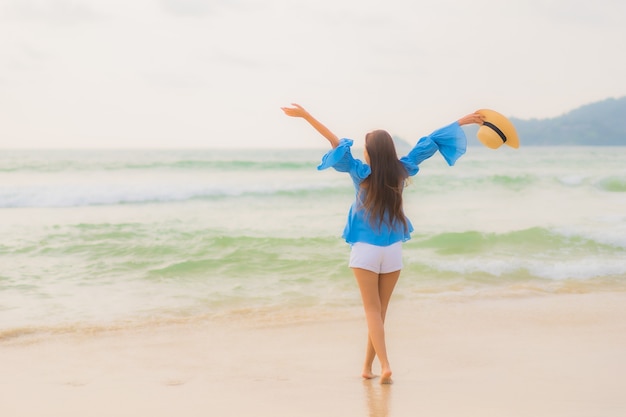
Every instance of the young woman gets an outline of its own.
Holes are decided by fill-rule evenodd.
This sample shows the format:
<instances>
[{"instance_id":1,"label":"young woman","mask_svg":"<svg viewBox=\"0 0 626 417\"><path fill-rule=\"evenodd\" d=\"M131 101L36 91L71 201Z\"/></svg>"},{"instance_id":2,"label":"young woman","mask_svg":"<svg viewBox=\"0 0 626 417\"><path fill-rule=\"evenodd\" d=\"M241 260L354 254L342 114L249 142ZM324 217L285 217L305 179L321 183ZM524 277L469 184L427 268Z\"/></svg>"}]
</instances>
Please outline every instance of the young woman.
<instances>
[{"instance_id":1,"label":"young woman","mask_svg":"<svg viewBox=\"0 0 626 417\"><path fill-rule=\"evenodd\" d=\"M419 164L439 151L451 167L465 152L466 138L460 126L473 123L482 124L484 117L475 112L422 138L406 156L398 159L393 141L388 132L376 129L365 136L364 162L353 157L350 150L353 141L345 138L341 140L297 103L291 107L282 107L287 116L303 118L331 143L332 150L324 155L319 170L331 167L341 172L347 172L351 176L356 192L356 198L350 209L343 236L347 243L351 244L350 265L359 286L368 328L368 339L362 377L368 379L374 378L372 367L376 355L380 361L382 385L392 383L392 372L387 355L384 328L384 324L387 308L402 267L402 242L409 240L414 227L404 213L402 196L405 180L419 171Z\"/></svg>"}]
</instances>

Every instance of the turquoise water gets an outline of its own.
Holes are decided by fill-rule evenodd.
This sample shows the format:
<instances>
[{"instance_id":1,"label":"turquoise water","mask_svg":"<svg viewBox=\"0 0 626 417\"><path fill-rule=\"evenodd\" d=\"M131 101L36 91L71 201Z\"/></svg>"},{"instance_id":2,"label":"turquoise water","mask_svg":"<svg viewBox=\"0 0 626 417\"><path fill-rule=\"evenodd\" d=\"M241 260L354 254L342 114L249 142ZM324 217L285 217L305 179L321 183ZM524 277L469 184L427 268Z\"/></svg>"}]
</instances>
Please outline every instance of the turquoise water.
<instances>
[{"instance_id":1,"label":"turquoise water","mask_svg":"<svg viewBox=\"0 0 626 417\"><path fill-rule=\"evenodd\" d=\"M351 182L345 174L314 169L325 150L239 151L218 150L150 151L7 150L0 152L0 337L25 332L96 326L110 327L180 320L246 318L269 322L303 320L325 315L350 315L360 310L359 297L347 264L349 247L339 238L353 194ZM417 230L404 247L405 266L395 298L409 300L436 297L469 298L522 296L573 292L626 291L626 148L522 148L518 150L473 148L450 169L438 154L426 161L405 192L406 211Z\"/></svg>"}]
</instances>

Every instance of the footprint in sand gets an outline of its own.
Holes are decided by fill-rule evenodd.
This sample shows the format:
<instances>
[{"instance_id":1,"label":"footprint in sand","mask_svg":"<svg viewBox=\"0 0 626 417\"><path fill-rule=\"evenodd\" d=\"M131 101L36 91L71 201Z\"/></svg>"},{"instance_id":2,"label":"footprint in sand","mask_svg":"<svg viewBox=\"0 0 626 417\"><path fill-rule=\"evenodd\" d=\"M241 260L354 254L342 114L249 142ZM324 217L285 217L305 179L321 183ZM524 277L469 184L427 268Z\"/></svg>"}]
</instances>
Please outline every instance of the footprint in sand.
<instances>
[{"instance_id":1,"label":"footprint in sand","mask_svg":"<svg viewBox=\"0 0 626 417\"><path fill-rule=\"evenodd\" d=\"M179 379L170 379L163 382L163 384L167 386L180 386L185 384L186 382L186 381Z\"/></svg>"}]
</instances>

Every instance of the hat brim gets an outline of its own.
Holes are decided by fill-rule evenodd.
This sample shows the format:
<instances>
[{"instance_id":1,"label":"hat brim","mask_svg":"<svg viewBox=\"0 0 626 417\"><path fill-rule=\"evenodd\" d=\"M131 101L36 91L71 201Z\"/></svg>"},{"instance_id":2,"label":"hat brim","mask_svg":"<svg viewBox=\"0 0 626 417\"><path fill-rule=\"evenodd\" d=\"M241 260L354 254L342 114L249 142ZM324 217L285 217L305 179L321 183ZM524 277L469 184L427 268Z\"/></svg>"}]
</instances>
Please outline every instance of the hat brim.
<instances>
[{"instance_id":1,"label":"hat brim","mask_svg":"<svg viewBox=\"0 0 626 417\"><path fill-rule=\"evenodd\" d=\"M512 123L505 116L493 110L487 109L481 109L476 112L484 116L484 123L480 127L477 133L477 138L487 147L493 149L498 149L503 143L515 149L519 148L519 139L516 131Z\"/></svg>"}]
</instances>

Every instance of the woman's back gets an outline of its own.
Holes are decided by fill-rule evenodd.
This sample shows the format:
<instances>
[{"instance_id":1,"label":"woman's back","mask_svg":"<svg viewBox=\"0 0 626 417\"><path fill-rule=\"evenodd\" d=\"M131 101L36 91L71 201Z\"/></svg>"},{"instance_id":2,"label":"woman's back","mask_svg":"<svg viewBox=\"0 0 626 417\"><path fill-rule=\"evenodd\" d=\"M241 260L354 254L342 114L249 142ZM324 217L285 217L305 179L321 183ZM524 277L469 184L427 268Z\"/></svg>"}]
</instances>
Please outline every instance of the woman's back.
<instances>
[{"instance_id":1,"label":"woman's back","mask_svg":"<svg viewBox=\"0 0 626 417\"><path fill-rule=\"evenodd\" d=\"M408 231L408 224L403 209L402 191L408 174L402 163L398 159L394 143L390 134L383 130L376 130L367 134L365 140L365 157L371 168L371 175L361 183L360 201L370 223L373 228L379 228L384 223L393 228L397 222L402 225L404 230Z\"/></svg>"}]
</instances>

